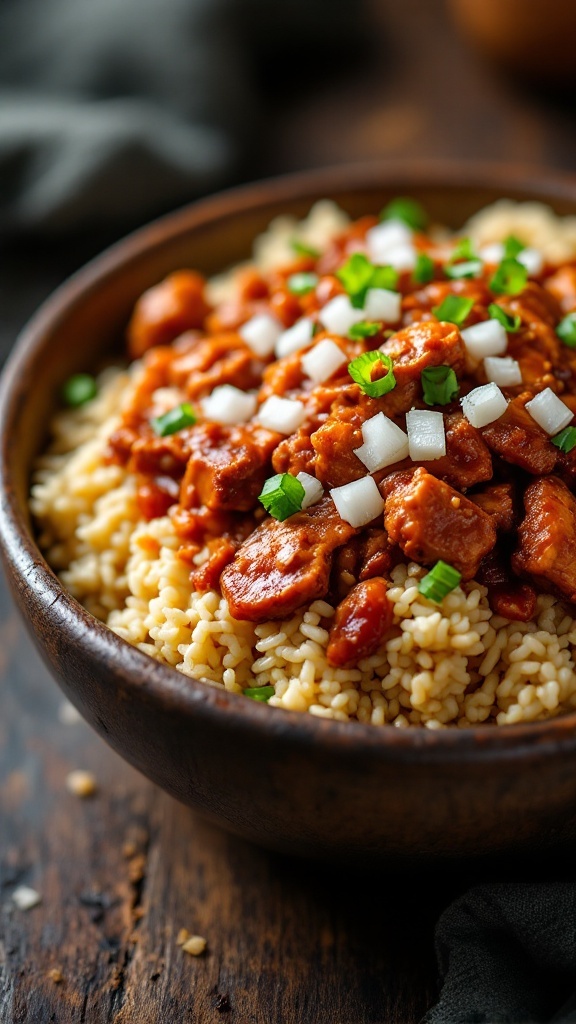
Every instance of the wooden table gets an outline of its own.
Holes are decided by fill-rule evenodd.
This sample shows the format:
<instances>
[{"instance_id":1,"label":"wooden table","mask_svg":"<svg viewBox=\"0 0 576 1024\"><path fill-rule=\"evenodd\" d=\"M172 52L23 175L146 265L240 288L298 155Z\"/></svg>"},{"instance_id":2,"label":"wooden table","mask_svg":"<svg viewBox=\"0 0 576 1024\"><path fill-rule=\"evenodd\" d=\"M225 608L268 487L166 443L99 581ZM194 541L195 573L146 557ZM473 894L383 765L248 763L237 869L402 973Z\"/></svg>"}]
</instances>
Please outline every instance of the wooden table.
<instances>
[{"instance_id":1,"label":"wooden table","mask_svg":"<svg viewBox=\"0 0 576 1024\"><path fill-rule=\"evenodd\" d=\"M258 850L215 829L156 789L111 752L81 721L62 721L62 698L40 663L4 590L0 600L0 1017L1 1024L193 1024L226 1021L247 1024L414 1024L435 999L436 987L432 929L441 909L477 879L477 870L466 866L427 875L394 877L385 869L365 871L362 865L309 865ZM372 51L331 78L325 73L308 89L277 98L284 114L253 174L374 156L444 155L523 160L569 169L576 166L576 138L573 115L557 103L537 98L499 79L453 35L440 4L423 0L403 0L402 5L376 5ZM11 250L0 285L0 342L6 355L16 331L44 295L99 244L91 239L43 252L29 247ZM98 794L83 801L66 791L65 776L74 768L90 769L98 781ZM181 927L207 938L207 954L196 959L182 952L175 941ZM16 910L9 899L15 885L29 884L41 894L42 903L27 912Z\"/></svg>"}]
</instances>

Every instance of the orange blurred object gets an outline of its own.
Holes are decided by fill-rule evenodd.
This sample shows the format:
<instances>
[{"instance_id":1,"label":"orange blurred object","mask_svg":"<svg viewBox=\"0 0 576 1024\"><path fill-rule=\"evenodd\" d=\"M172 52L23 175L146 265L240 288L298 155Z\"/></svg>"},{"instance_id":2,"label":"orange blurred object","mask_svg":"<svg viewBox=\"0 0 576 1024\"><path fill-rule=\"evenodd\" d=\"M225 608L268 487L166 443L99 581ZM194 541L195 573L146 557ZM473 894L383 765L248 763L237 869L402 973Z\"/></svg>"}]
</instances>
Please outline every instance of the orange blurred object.
<instances>
[{"instance_id":1,"label":"orange blurred object","mask_svg":"<svg viewBox=\"0 0 576 1024\"><path fill-rule=\"evenodd\" d=\"M576 85L576 0L448 0L455 21L464 34L470 38L480 51L508 70L547 84Z\"/></svg>"}]
</instances>

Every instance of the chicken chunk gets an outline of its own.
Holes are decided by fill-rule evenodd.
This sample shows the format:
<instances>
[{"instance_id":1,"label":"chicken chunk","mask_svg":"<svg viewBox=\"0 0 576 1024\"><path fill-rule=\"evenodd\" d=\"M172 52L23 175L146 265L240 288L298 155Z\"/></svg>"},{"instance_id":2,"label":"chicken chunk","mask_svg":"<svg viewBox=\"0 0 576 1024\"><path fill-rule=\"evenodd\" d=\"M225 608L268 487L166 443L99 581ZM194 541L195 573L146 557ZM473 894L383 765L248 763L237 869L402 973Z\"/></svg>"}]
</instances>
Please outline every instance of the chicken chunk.
<instances>
[{"instance_id":1,"label":"chicken chunk","mask_svg":"<svg viewBox=\"0 0 576 1024\"><path fill-rule=\"evenodd\" d=\"M535 480L525 491L524 500L526 515L518 530L519 548L512 558L512 567L517 574L529 576L543 589L559 593L572 601L576 601L576 500L563 482L555 476Z\"/></svg>"},{"instance_id":2,"label":"chicken chunk","mask_svg":"<svg viewBox=\"0 0 576 1024\"><path fill-rule=\"evenodd\" d=\"M253 507L270 472L272 453L281 438L278 434L255 425L228 427L210 423L194 428L189 438L190 454L182 484L180 502L184 508L197 508L205 504L209 509L246 511Z\"/></svg>"},{"instance_id":3,"label":"chicken chunk","mask_svg":"<svg viewBox=\"0 0 576 1024\"><path fill-rule=\"evenodd\" d=\"M447 484L420 467L413 471L401 472L388 476L381 488L385 498L385 526L391 539L398 544L407 556L422 564L431 565L440 559L455 567L465 579L473 578L482 559L496 544L496 531L491 517Z\"/></svg>"},{"instance_id":4,"label":"chicken chunk","mask_svg":"<svg viewBox=\"0 0 576 1024\"><path fill-rule=\"evenodd\" d=\"M550 441L545 431L538 425L525 409L525 404L533 395L524 394L509 402L505 412L500 418L482 429L482 436L489 448L504 460L535 475L547 474L553 472L558 456L558 450Z\"/></svg>"}]
</instances>

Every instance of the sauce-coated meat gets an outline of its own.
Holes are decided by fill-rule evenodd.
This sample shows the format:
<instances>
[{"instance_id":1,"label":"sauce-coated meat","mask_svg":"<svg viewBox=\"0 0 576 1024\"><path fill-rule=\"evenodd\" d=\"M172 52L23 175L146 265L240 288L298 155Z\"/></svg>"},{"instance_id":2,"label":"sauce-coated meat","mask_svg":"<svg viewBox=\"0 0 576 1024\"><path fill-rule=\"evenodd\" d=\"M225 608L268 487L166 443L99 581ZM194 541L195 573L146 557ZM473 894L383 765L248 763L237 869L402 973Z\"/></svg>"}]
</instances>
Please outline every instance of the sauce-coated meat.
<instances>
[{"instance_id":1,"label":"sauce-coated meat","mask_svg":"<svg viewBox=\"0 0 576 1024\"><path fill-rule=\"evenodd\" d=\"M328 662L334 666L355 666L360 659L375 652L393 621L393 607L387 596L388 584L382 577L375 577L359 583L355 586L339 605L330 632L327 654Z\"/></svg>"},{"instance_id":2,"label":"sauce-coated meat","mask_svg":"<svg viewBox=\"0 0 576 1024\"><path fill-rule=\"evenodd\" d=\"M168 344L181 334L190 329L201 328L210 308L204 297L205 279L195 271L183 270L172 274L158 284L144 292L136 304L128 329L128 344L131 358L139 358L145 351L154 346Z\"/></svg>"},{"instance_id":3,"label":"sauce-coated meat","mask_svg":"<svg viewBox=\"0 0 576 1024\"><path fill-rule=\"evenodd\" d=\"M534 396L526 394L512 400L502 416L482 429L482 436L488 447L505 461L535 475L547 474L553 472L558 456L558 450L550 441L548 436L542 428L538 426L525 408L526 401Z\"/></svg>"},{"instance_id":4,"label":"sauce-coated meat","mask_svg":"<svg viewBox=\"0 0 576 1024\"><path fill-rule=\"evenodd\" d=\"M306 603L326 594L328 587L333 552L353 537L356 531L340 518L330 497L326 497L316 505L281 522L271 519L266 519L242 545L232 563L226 567L221 577L222 591L228 602L231 614L238 619L260 622L269 619L284 618Z\"/></svg>"},{"instance_id":5,"label":"sauce-coated meat","mask_svg":"<svg viewBox=\"0 0 576 1024\"><path fill-rule=\"evenodd\" d=\"M441 559L456 568L466 580L473 577L483 557L495 546L496 534L492 519L472 502L422 468L390 475L381 487L385 498L385 526L391 539L399 545L407 556L422 564L431 565Z\"/></svg>"},{"instance_id":6,"label":"sauce-coated meat","mask_svg":"<svg viewBox=\"0 0 576 1024\"><path fill-rule=\"evenodd\" d=\"M528 576L544 589L558 592L572 601L576 601L576 500L563 482L556 477L552 476L533 481L527 488L524 497L526 515L518 530L519 548L512 560L512 566L518 574Z\"/></svg>"},{"instance_id":7,"label":"sauce-coated meat","mask_svg":"<svg viewBox=\"0 0 576 1024\"><path fill-rule=\"evenodd\" d=\"M193 508L205 505L212 509L245 511L254 507L266 479L270 474L271 456L280 439L279 435L256 425L228 427L215 424L206 424L193 431L190 443L190 451L181 491L181 503L184 508Z\"/></svg>"},{"instance_id":8,"label":"sauce-coated meat","mask_svg":"<svg viewBox=\"0 0 576 1024\"><path fill-rule=\"evenodd\" d=\"M485 488L481 491L470 495L470 499L493 518L494 525L498 531L507 532L511 531L515 524L514 490L512 484L508 482L502 482Z\"/></svg>"},{"instance_id":9,"label":"sauce-coated meat","mask_svg":"<svg viewBox=\"0 0 576 1024\"><path fill-rule=\"evenodd\" d=\"M537 595L535 589L529 584L521 582L514 574L511 567L509 554L504 553L503 548L498 546L486 555L481 563L476 577L479 582L487 587L490 605L494 613L514 621L529 621L535 614L537 602Z\"/></svg>"},{"instance_id":10,"label":"sauce-coated meat","mask_svg":"<svg viewBox=\"0 0 576 1024\"><path fill-rule=\"evenodd\" d=\"M547 279L544 286L552 295L559 304L562 312L567 313L576 309L576 262L565 266L558 270Z\"/></svg>"},{"instance_id":11,"label":"sauce-coated meat","mask_svg":"<svg viewBox=\"0 0 576 1024\"><path fill-rule=\"evenodd\" d=\"M465 361L465 348L458 329L452 323L440 323L436 321L423 321L412 325L399 331L381 346L382 350L393 359L396 382L401 385L415 381L420 382L422 370L430 366L447 365L453 367L457 373L462 373Z\"/></svg>"}]
</instances>

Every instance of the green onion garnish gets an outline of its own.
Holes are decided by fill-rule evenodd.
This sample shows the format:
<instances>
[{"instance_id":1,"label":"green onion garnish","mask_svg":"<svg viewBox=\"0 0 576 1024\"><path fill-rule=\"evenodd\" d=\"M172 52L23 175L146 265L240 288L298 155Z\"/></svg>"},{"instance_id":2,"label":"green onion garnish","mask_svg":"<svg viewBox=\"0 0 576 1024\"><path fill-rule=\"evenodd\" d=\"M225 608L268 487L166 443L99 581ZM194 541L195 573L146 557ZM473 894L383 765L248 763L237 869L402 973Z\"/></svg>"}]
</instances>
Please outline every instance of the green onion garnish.
<instances>
[{"instance_id":1,"label":"green onion garnish","mask_svg":"<svg viewBox=\"0 0 576 1024\"><path fill-rule=\"evenodd\" d=\"M429 405L446 405L456 399L459 393L459 384L455 373L451 366L442 366L426 367L421 374L424 401Z\"/></svg>"},{"instance_id":2,"label":"green onion garnish","mask_svg":"<svg viewBox=\"0 0 576 1024\"><path fill-rule=\"evenodd\" d=\"M304 487L296 477L288 473L275 475L267 480L258 499L271 516L278 520L283 521L301 509L305 493Z\"/></svg>"},{"instance_id":3,"label":"green onion garnish","mask_svg":"<svg viewBox=\"0 0 576 1024\"><path fill-rule=\"evenodd\" d=\"M435 266L432 258L427 253L419 252L417 256L413 276L415 283L426 284L433 279Z\"/></svg>"},{"instance_id":4,"label":"green onion garnish","mask_svg":"<svg viewBox=\"0 0 576 1024\"><path fill-rule=\"evenodd\" d=\"M70 377L64 384L62 388L62 398L66 405L73 408L80 407L96 396L97 392L97 386L94 377L88 374L80 373Z\"/></svg>"},{"instance_id":5,"label":"green onion garnish","mask_svg":"<svg viewBox=\"0 0 576 1024\"><path fill-rule=\"evenodd\" d=\"M290 239L290 245L296 255L310 257L317 260L321 254L319 250L312 246L296 238Z\"/></svg>"},{"instance_id":6,"label":"green onion garnish","mask_svg":"<svg viewBox=\"0 0 576 1024\"><path fill-rule=\"evenodd\" d=\"M274 686L265 686L261 687L248 688L243 691L244 695L254 700L261 702L266 702L274 695L275 691Z\"/></svg>"},{"instance_id":7,"label":"green onion garnish","mask_svg":"<svg viewBox=\"0 0 576 1024\"><path fill-rule=\"evenodd\" d=\"M428 599L436 603L441 603L445 596L457 587L461 580L461 573L448 564L441 560L439 560L430 572L423 577L419 582L418 589L421 594Z\"/></svg>"},{"instance_id":8,"label":"green onion garnish","mask_svg":"<svg viewBox=\"0 0 576 1024\"><path fill-rule=\"evenodd\" d=\"M319 279L317 274L310 272L302 272L291 275L288 279L287 284L288 290L295 295L303 295L307 294L314 289Z\"/></svg>"},{"instance_id":9,"label":"green onion garnish","mask_svg":"<svg viewBox=\"0 0 576 1024\"><path fill-rule=\"evenodd\" d=\"M478 258L473 246L471 239L468 237L462 237L458 242L450 257L450 264L460 260L477 260Z\"/></svg>"},{"instance_id":10,"label":"green onion garnish","mask_svg":"<svg viewBox=\"0 0 576 1024\"><path fill-rule=\"evenodd\" d=\"M528 280L528 271L526 267L513 257L505 257L498 266L495 273L490 282L490 288L496 293L501 294L516 295L524 289Z\"/></svg>"},{"instance_id":11,"label":"green onion garnish","mask_svg":"<svg viewBox=\"0 0 576 1024\"><path fill-rule=\"evenodd\" d=\"M380 220L388 220L390 219L402 221L415 231L426 229L428 222L428 216L423 206L417 201L409 197L398 197L391 201L380 213Z\"/></svg>"},{"instance_id":12,"label":"green onion garnish","mask_svg":"<svg viewBox=\"0 0 576 1024\"><path fill-rule=\"evenodd\" d=\"M508 333L515 333L520 329L522 321L520 315L514 315L508 314L500 305L493 303L489 305L488 310L490 318L498 320L504 327Z\"/></svg>"},{"instance_id":13,"label":"green onion garnish","mask_svg":"<svg viewBox=\"0 0 576 1024\"><path fill-rule=\"evenodd\" d=\"M391 267L374 265L362 253L354 253L336 273L336 277L340 280L349 296L353 305L358 308L362 308L367 292L370 288L379 288L389 290L395 290L398 279L398 273Z\"/></svg>"},{"instance_id":14,"label":"green onion garnish","mask_svg":"<svg viewBox=\"0 0 576 1024\"><path fill-rule=\"evenodd\" d=\"M348 365L348 371L353 380L358 384L364 392L371 397L381 397L391 391L397 383L394 376L392 359L386 354L378 350L361 354ZM387 368L386 375L372 382L372 370L378 362Z\"/></svg>"},{"instance_id":15,"label":"green onion garnish","mask_svg":"<svg viewBox=\"0 0 576 1024\"><path fill-rule=\"evenodd\" d=\"M520 253L527 247L514 235L509 235L504 241L504 258L515 258Z\"/></svg>"},{"instance_id":16,"label":"green onion garnish","mask_svg":"<svg viewBox=\"0 0 576 1024\"><path fill-rule=\"evenodd\" d=\"M375 335L382 328L382 324L378 322L366 321L362 321L352 325L348 333L348 337L352 340L360 340Z\"/></svg>"},{"instance_id":17,"label":"green onion garnish","mask_svg":"<svg viewBox=\"0 0 576 1024\"><path fill-rule=\"evenodd\" d=\"M439 306L433 308L432 311L439 321L450 322L461 328L473 306L474 302L473 298L467 298L455 295L448 295Z\"/></svg>"},{"instance_id":18,"label":"green onion garnish","mask_svg":"<svg viewBox=\"0 0 576 1024\"><path fill-rule=\"evenodd\" d=\"M576 312L573 312L566 315L556 328L556 333L561 340L570 348L576 348Z\"/></svg>"},{"instance_id":19,"label":"green onion garnish","mask_svg":"<svg viewBox=\"0 0 576 1024\"><path fill-rule=\"evenodd\" d=\"M192 406L188 403L182 403L182 404L170 410L161 416L154 418L150 421L152 427L155 433L159 436L168 436L196 423L196 414Z\"/></svg>"},{"instance_id":20,"label":"green onion garnish","mask_svg":"<svg viewBox=\"0 0 576 1024\"><path fill-rule=\"evenodd\" d=\"M571 451L576 445L576 427L568 426L555 436L551 438L552 443L562 452L567 453Z\"/></svg>"},{"instance_id":21,"label":"green onion garnish","mask_svg":"<svg viewBox=\"0 0 576 1024\"><path fill-rule=\"evenodd\" d=\"M476 277L481 273L483 265L481 260L474 259L453 264L447 264L444 268L446 275L451 279L455 279L472 278Z\"/></svg>"}]
</instances>

